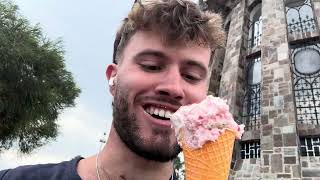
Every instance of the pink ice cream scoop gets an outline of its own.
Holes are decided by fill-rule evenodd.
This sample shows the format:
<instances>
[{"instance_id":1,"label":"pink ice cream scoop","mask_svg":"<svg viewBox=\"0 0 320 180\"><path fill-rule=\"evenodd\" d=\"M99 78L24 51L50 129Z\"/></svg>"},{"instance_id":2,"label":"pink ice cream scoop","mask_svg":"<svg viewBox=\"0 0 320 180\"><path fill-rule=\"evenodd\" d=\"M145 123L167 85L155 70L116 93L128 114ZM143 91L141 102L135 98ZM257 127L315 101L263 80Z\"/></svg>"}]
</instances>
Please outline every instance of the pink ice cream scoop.
<instances>
[{"instance_id":1,"label":"pink ice cream scoop","mask_svg":"<svg viewBox=\"0 0 320 180\"><path fill-rule=\"evenodd\" d=\"M208 141L216 141L220 135L224 133L227 129L235 133L237 139L240 139L244 131L244 125L238 125L234 120L232 115L229 111L229 107L226 102L227 101L218 97L214 97L210 95L201 102L197 104L193 104L185 106L180 107L171 117L172 126L175 130L176 135L179 143L181 146L182 140L189 148L194 149L200 148Z\"/></svg>"}]
</instances>

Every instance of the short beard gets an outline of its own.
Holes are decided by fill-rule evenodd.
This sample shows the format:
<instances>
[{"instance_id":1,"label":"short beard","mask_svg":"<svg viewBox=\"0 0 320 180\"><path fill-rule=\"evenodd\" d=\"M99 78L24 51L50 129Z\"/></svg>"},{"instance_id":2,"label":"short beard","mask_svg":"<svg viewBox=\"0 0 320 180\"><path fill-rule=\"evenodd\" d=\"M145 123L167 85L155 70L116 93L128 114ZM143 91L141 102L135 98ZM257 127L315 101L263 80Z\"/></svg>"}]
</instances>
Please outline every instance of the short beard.
<instances>
[{"instance_id":1,"label":"short beard","mask_svg":"<svg viewBox=\"0 0 320 180\"><path fill-rule=\"evenodd\" d=\"M133 112L129 112L129 107L128 102L126 98L128 97L128 92L119 91L120 87L118 86L115 94L113 108L113 117L114 119L113 124L116 131L120 138L129 149L138 155L148 160L151 160L159 162L167 162L172 160L177 157L177 155L181 152L181 148L176 142L173 146L169 146L170 142L169 136L169 130L160 130L154 129L152 133L156 136L159 135L166 139L162 140L167 142L167 146L161 146L151 139L149 142L141 137L139 125L138 127L137 123L136 114Z\"/></svg>"}]
</instances>

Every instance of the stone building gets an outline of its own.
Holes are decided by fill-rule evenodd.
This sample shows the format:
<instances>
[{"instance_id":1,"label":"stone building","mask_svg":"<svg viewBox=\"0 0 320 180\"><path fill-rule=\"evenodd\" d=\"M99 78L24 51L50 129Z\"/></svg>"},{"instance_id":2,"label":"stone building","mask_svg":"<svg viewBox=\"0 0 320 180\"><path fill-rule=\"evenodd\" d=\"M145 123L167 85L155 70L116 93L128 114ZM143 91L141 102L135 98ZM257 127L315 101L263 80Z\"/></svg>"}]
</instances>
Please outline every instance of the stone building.
<instances>
[{"instance_id":1,"label":"stone building","mask_svg":"<svg viewBox=\"0 0 320 180\"><path fill-rule=\"evenodd\" d=\"M320 0L210 0L204 1L200 0L199 3L203 10L220 12L224 18L224 27L227 32L226 48L217 50L214 57L215 63L212 73L210 88L211 93L227 99L235 118L246 125L246 130L241 141L236 143L230 175L230 179L290 179L319 180L320 176L320 41L319 37L320 21Z\"/></svg>"}]
</instances>

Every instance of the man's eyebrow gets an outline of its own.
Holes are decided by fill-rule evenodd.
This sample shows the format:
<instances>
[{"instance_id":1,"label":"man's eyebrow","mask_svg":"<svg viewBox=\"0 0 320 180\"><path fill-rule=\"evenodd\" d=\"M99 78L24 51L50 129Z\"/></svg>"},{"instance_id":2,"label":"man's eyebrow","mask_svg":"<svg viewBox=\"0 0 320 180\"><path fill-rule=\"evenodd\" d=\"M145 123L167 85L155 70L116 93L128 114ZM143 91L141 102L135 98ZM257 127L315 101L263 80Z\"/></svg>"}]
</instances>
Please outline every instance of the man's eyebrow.
<instances>
[{"instance_id":1,"label":"man's eyebrow","mask_svg":"<svg viewBox=\"0 0 320 180\"><path fill-rule=\"evenodd\" d=\"M167 55L160 51L150 49L146 49L148 50L145 50L141 52L140 52L134 56L134 60L135 59L142 56L152 56L156 57L160 59L169 59L169 57Z\"/></svg>"}]
</instances>

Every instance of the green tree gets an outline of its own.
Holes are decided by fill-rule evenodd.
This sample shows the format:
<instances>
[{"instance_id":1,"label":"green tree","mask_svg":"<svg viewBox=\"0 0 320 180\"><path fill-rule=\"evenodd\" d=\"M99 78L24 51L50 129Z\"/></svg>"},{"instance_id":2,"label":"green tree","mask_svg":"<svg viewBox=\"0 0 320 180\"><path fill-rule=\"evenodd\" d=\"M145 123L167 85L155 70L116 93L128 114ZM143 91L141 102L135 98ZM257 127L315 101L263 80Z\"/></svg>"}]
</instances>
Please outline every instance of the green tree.
<instances>
[{"instance_id":1,"label":"green tree","mask_svg":"<svg viewBox=\"0 0 320 180\"><path fill-rule=\"evenodd\" d=\"M177 158L174 159L174 168L177 173L179 177L178 179L181 180L185 180L185 168L183 156L183 153L180 153Z\"/></svg>"},{"instance_id":2,"label":"green tree","mask_svg":"<svg viewBox=\"0 0 320 180\"><path fill-rule=\"evenodd\" d=\"M81 91L76 86L71 73L65 69L64 58L64 52L60 41L52 41L44 37L38 25L33 26L23 17L18 13L18 7L11 2L4 0L0 0L0 151L11 148L14 145L18 146L20 151L24 153L28 153L50 141L55 139L58 133L57 117L62 110L67 107L74 106L74 101Z\"/></svg>"}]
</instances>

